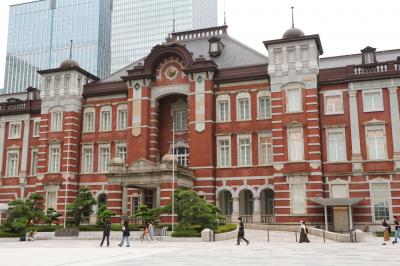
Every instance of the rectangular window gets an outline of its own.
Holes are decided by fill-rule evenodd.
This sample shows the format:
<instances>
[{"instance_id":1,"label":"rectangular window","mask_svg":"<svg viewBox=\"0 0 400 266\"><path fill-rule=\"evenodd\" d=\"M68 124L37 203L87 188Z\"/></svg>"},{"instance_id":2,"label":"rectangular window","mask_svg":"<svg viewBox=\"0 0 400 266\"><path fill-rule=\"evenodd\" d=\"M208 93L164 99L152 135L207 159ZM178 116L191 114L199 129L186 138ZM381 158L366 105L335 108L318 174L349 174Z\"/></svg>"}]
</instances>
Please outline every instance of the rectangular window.
<instances>
[{"instance_id":1,"label":"rectangular window","mask_svg":"<svg viewBox=\"0 0 400 266\"><path fill-rule=\"evenodd\" d=\"M95 122L94 119L95 113L91 111L89 111L84 113L84 132L92 132L96 131L94 129Z\"/></svg>"},{"instance_id":2,"label":"rectangular window","mask_svg":"<svg viewBox=\"0 0 400 266\"><path fill-rule=\"evenodd\" d=\"M9 150L7 154L7 176L12 177L18 176L18 169L19 155L19 151L17 150Z\"/></svg>"},{"instance_id":3,"label":"rectangular window","mask_svg":"<svg viewBox=\"0 0 400 266\"><path fill-rule=\"evenodd\" d=\"M246 120L250 119L250 99L248 98L241 98L239 99L238 100L238 105L239 119L237 120Z\"/></svg>"},{"instance_id":4,"label":"rectangular window","mask_svg":"<svg viewBox=\"0 0 400 266\"><path fill-rule=\"evenodd\" d=\"M382 92L381 90L379 91L364 91L363 94L363 102L364 112L371 112L378 111L382 111L384 110L382 98Z\"/></svg>"},{"instance_id":5,"label":"rectangular window","mask_svg":"<svg viewBox=\"0 0 400 266\"><path fill-rule=\"evenodd\" d=\"M20 138L21 132L21 122L10 122L9 125L9 139L16 139Z\"/></svg>"},{"instance_id":6,"label":"rectangular window","mask_svg":"<svg viewBox=\"0 0 400 266\"><path fill-rule=\"evenodd\" d=\"M123 160L124 164L126 162L127 154L127 150L126 143L118 143L116 146L116 155Z\"/></svg>"},{"instance_id":7,"label":"rectangular window","mask_svg":"<svg viewBox=\"0 0 400 266\"><path fill-rule=\"evenodd\" d=\"M293 89L288 89L287 92L287 112L299 112L302 110L301 101L301 92L300 88L295 88Z\"/></svg>"},{"instance_id":8,"label":"rectangular window","mask_svg":"<svg viewBox=\"0 0 400 266\"><path fill-rule=\"evenodd\" d=\"M368 53L364 53L364 60L365 64L370 64L374 63L374 54L371 52L366 52Z\"/></svg>"},{"instance_id":9,"label":"rectangular window","mask_svg":"<svg viewBox=\"0 0 400 266\"><path fill-rule=\"evenodd\" d=\"M305 214L306 212L306 195L305 184L291 184L290 187L291 196L291 200L292 214Z\"/></svg>"},{"instance_id":10,"label":"rectangular window","mask_svg":"<svg viewBox=\"0 0 400 266\"><path fill-rule=\"evenodd\" d=\"M259 139L259 164L262 165L271 165L273 161L272 139L272 138L271 134L260 134Z\"/></svg>"},{"instance_id":11,"label":"rectangular window","mask_svg":"<svg viewBox=\"0 0 400 266\"><path fill-rule=\"evenodd\" d=\"M381 160L386 159L386 138L385 134L384 129L383 127L368 127L366 128L367 134L367 145L368 159L371 160Z\"/></svg>"},{"instance_id":12,"label":"rectangular window","mask_svg":"<svg viewBox=\"0 0 400 266\"><path fill-rule=\"evenodd\" d=\"M47 194L46 205L47 209L52 208L55 210L57 210L57 192L55 191L48 191Z\"/></svg>"},{"instance_id":13,"label":"rectangular window","mask_svg":"<svg viewBox=\"0 0 400 266\"><path fill-rule=\"evenodd\" d=\"M99 172L107 172L109 167L110 157L110 146L108 145L100 145L99 148L99 163L98 161L99 168Z\"/></svg>"},{"instance_id":14,"label":"rectangular window","mask_svg":"<svg viewBox=\"0 0 400 266\"><path fill-rule=\"evenodd\" d=\"M290 49L289 47L287 51L288 61L289 63L297 61L296 60L296 55L295 53L296 51L294 47L290 47Z\"/></svg>"},{"instance_id":15,"label":"rectangular window","mask_svg":"<svg viewBox=\"0 0 400 266\"><path fill-rule=\"evenodd\" d=\"M218 103L218 121L220 122L224 122L229 121L229 101L227 100L219 100Z\"/></svg>"},{"instance_id":16,"label":"rectangular window","mask_svg":"<svg viewBox=\"0 0 400 266\"><path fill-rule=\"evenodd\" d=\"M40 121L38 120L34 120L33 125L33 137L39 137L40 135Z\"/></svg>"},{"instance_id":17,"label":"rectangular window","mask_svg":"<svg viewBox=\"0 0 400 266\"><path fill-rule=\"evenodd\" d=\"M282 64L282 50L280 49L274 49L274 63L277 64Z\"/></svg>"},{"instance_id":18,"label":"rectangular window","mask_svg":"<svg viewBox=\"0 0 400 266\"><path fill-rule=\"evenodd\" d=\"M51 131L62 131L62 112L60 111L55 111L51 113Z\"/></svg>"},{"instance_id":19,"label":"rectangular window","mask_svg":"<svg viewBox=\"0 0 400 266\"><path fill-rule=\"evenodd\" d=\"M132 214L138 210L140 205L140 197L132 197Z\"/></svg>"},{"instance_id":20,"label":"rectangular window","mask_svg":"<svg viewBox=\"0 0 400 266\"><path fill-rule=\"evenodd\" d=\"M56 173L60 171L60 146L58 145L50 145L49 148L49 172Z\"/></svg>"},{"instance_id":21,"label":"rectangular window","mask_svg":"<svg viewBox=\"0 0 400 266\"><path fill-rule=\"evenodd\" d=\"M51 78L46 78L45 83L45 90L49 90L51 87Z\"/></svg>"},{"instance_id":22,"label":"rectangular window","mask_svg":"<svg viewBox=\"0 0 400 266\"><path fill-rule=\"evenodd\" d=\"M346 159L345 138L344 129L327 129L327 133L328 153L328 161L345 161Z\"/></svg>"},{"instance_id":23,"label":"rectangular window","mask_svg":"<svg viewBox=\"0 0 400 266\"><path fill-rule=\"evenodd\" d=\"M112 127L111 116L111 110L102 110L101 113L100 130L103 131L111 131Z\"/></svg>"},{"instance_id":24,"label":"rectangular window","mask_svg":"<svg viewBox=\"0 0 400 266\"><path fill-rule=\"evenodd\" d=\"M55 88L56 90L60 89L61 83L61 77L60 76L56 76L55 79Z\"/></svg>"},{"instance_id":25,"label":"rectangular window","mask_svg":"<svg viewBox=\"0 0 400 266\"><path fill-rule=\"evenodd\" d=\"M338 114L343 113L343 105L342 94L340 93L341 94L329 95L325 95L325 114Z\"/></svg>"},{"instance_id":26,"label":"rectangular window","mask_svg":"<svg viewBox=\"0 0 400 266\"><path fill-rule=\"evenodd\" d=\"M174 130L178 131L183 130L187 130L188 119L187 118L187 111L173 111L173 118L174 126Z\"/></svg>"},{"instance_id":27,"label":"rectangular window","mask_svg":"<svg viewBox=\"0 0 400 266\"><path fill-rule=\"evenodd\" d=\"M271 106L270 97L264 96L263 97L259 97L259 119L262 119L271 118Z\"/></svg>"},{"instance_id":28,"label":"rectangular window","mask_svg":"<svg viewBox=\"0 0 400 266\"><path fill-rule=\"evenodd\" d=\"M31 160L30 175L36 175L37 171L38 157L38 149L32 149L31 156Z\"/></svg>"},{"instance_id":29,"label":"rectangular window","mask_svg":"<svg viewBox=\"0 0 400 266\"><path fill-rule=\"evenodd\" d=\"M347 185L345 184L332 184L331 187L331 197L334 198L347 198L348 196Z\"/></svg>"},{"instance_id":30,"label":"rectangular window","mask_svg":"<svg viewBox=\"0 0 400 266\"><path fill-rule=\"evenodd\" d=\"M174 154L177 162L179 165L187 167L188 166L188 162L189 150L187 147L176 147L174 150Z\"/></svg>"},{"instance_id":31,"label":"rectangular window","mask_svg":"<svg viewBox=\"0 0 400 266\"><path fill-rule=\"evenodd\" d=\"M303 128L299 127L294 127L288 129L289 159L291 161L300 161L304 159L304 145L303 132Z\"/></svg>"},{"instance_id":32,"label":"rectangular window","mask_svg":"<svg viewBox=\"0 0 400 266\"><path fill-rule=\"evenodd\" d=\"M223 167L231 166L231 148L230 137L228 138L222 138L218 139L218 166Z\"/></svg>"},{"instance_id":33,"label":"rectangular window","mask_svg":"<svg viewBox=\"0 0 400 266\"><path fill-rule=\"evenodd\" d=\"M82 157L82 172L85 173L92 173L93 171L93 147L91 146L83 146Z\"/></svg>"},{"instance_id":34,"label":"rectangular window","mask_svg":"<svg viewBox=\"0 0 400 266\"><path fill-rule=\"evenodd\" d=\"M238 139L238 149L239 153L238 164L240 166L250 166L251 164L251 141L250 136L239 136Z\"/></svg>"},{"instance_id":35,"label":"rectangular window","mask_svg":"<svg viewBox=\"0 0 400 266\"><path fill-rule=\"evenodd\" d=\"M121 130L126 129L127 127L127 120L128 112L127 108L123 107L122 107L118 109L118 129Z\"/></svg>"},{"instance_id":36,"label":"rectangular window","mask_svg":"<svg viewBox=\"0 0 400 266\"><path fill-rule=\"evenodd\" d=\"M308 61L309 59L309 47L307 46L302 46L301 49L301 60L304 61Z\"/></svg>"},{"instance_id":37,"label":"rectangular window","mask_svg":"<svg viewBox=\"0 0 400 266\"><path fill-rule=\"evenodd\" d=\"M82 80L81 76L78 76L77 82L78 88L81 88L82 84Z\"/></svg>"},{"instance_id":38,"label":"rectangular window","mask_svg":"<svg viewBox=\"0 0 400 266\"><path fill-rule=\"evenodd\" d=\"M374 218L375 221L379 221L382 219L390 220L390 211L389 209L391 197L390 195L389 184L387 183L371 183L372 200L373 204Z\"/></svg>"},{"instance_id":39,"label":"rectangular window","mask_svg":"<svg viewBox=\"0 0 400 266\"><path fill-rule=\"evenodd\" d=\"M64 88L66 88L66 89L70 87L70 75L65 75L64 78Z\"/></svg>"}]
</instances>

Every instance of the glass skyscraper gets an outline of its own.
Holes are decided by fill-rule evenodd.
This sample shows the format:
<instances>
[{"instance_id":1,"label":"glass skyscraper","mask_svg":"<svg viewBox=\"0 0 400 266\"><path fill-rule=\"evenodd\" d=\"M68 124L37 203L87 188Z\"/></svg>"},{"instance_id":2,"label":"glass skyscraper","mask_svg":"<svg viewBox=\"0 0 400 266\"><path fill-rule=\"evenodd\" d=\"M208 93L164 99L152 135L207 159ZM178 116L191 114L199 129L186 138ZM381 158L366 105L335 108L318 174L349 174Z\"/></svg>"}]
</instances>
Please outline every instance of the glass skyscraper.
<instances>
[{"instance_id":1,"label":"glass skyscraper","mask_svg":"<svg viewBox=\"0 0 400 266\"><path fill-rule=\"evenodd\" d=\"M70 50L70 40L73 40L72 58L78 62L82 68L95 75L103 77L110 73L111 59L111 26L112 0L41 0L10 6L8 38L4 89L5 93L12 93L24 91L29 86L39 88L38 70L57 68L63 60L69 58Z\"/></svg>"},{"instance_id":2,"label":"glass skyscraper","mask_svg":"<svg viewBox=\"0 0 400 266\"><path fill-rule=\"evenodd\" d=\"M173 20L175 20L175 31L180 31L217 26L217 0L113 0L112 35L111 52L112 50L111 70L115 71L144 56L150 52L151 48L157 44L164 42L168 34L173 31Z\"/></svg>"}]
</instances>

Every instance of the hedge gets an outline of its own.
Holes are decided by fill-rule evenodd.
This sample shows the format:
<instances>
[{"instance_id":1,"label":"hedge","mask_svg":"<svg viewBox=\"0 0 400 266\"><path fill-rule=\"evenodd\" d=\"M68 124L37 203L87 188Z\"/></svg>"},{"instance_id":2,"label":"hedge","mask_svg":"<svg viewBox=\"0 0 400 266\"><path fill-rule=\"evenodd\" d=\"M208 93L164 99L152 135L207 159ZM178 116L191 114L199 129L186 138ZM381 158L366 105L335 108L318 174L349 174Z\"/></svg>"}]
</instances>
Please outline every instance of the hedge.
<instances>
[{"instance_id":1,"label":"hedge","mask_svg":"<svg viewBox=\"0 0 400 266\"><path fill-rule=\"evenodd\" d=\"M172 237L199 237L202 235L198 232L193 230L189 230L185 231L175 231L172 233Z\"/></svg>"},{"instance_id":2,"label":"hedge","mask_svg":"<svg viewBox=\"0 0 400 266\"><path fill-rule=\"evenodd\" d=\"M235 224L227 224L223 225L219 225L218 227L215 231L216 234L229 232L233 231L237 229L237 225Z\"/></svg>"},{"instance_id":3,"label":"hedge","mask_svg":"<svg viewBox=\"0 0 400 266\"><path fill-rule=\"evenodd\" d=\"M375 235L378 237L383 237L383 232L375 232ZM393 231L392 230L391 237L394 237L395 236L395 232Z\"/></svg>"},{"instance_id":4,"label":"hedge","mask_svg":"<svg viewBox=\"0 0 400 266\"><path fill-rule=\"evenodd\" d=\"M19 233L11 232L4 231L0 231L0 238L13 238L20 237L20 234Z\"/></svg>"}]
</instances>

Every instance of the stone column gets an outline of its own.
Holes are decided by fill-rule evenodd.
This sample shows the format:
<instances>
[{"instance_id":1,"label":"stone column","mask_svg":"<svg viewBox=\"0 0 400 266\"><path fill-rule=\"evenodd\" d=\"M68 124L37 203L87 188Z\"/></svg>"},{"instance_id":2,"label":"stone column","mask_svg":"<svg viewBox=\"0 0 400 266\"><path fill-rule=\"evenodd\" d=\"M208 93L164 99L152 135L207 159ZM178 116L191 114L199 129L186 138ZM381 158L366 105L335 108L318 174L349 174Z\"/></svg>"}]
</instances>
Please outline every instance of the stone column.
<instances>
[{"instance_id":1,"label":"stone column","mask_svg":"<svg viewBox=\"0 0 400 266\"><path fill-rule=\"evenodd\" d=\"M128 197L127 192L127 188L126 184L123 184L122 187L122 192L121 201L122 199L121 206L121 220L124 220L128 218L127 211L127 203Z\"/></svg>"},{"instance_id":2,"label":"stone column","mask_svg":"<svg viewBox=\"0 0 400 266\"><path fill-rule=\"evenodd\" d=\"M232 222L236 222L240 214L239 213L239 198L237 197L232 197L232 202L233 200L232 207L232 213L231 218Z\"/></svg>"},{"instance_id":3,"label":"stone column","mask_svg":"<svg viewBox=\"0 0 400 266\"><path fill-rule=\"evenodd\" d=\"M396 87L391 87L390 89L389 87L390 103L391 121L392 127L392 131L393 149L394 153L393 155L393 159L395 163L395 170L400 168L400 123L399 108L397 90L399 89Z\"/></svg>"},{"instance_id":4,"label":"stone column","mask_svg":"<svg viewBox=\"0 0 400 266\"><path fill-rule=\"evenodd\" d=\"M4 152L4 148L5 130L5 122L0 122L0 177L2 177L1 174L3 170L3 164L4 156L3 158ZM0 184L1 186L1 182Z\"/></svg>"},{"instance_id":5,"label":"stone column","mask_svg":"<svg viewBox=\"0 0 400 266\"><path fill-rule=\"evenodd\" d=\"M261 221L260 203L260 197L254 197L253 200L253 205L254 203L253 210L253 223L260 223Z\"/></svg>"},{"instance_id":6,"label":"stone column","mask_svg":"<svg viewBox=\"0 0 400 266\"><path fill-rule=\"evenodd\" d=\"M353 90L349 90L348 92L349 96L350 116L351 133L352 153L352 160L353 172L362 172L362 160L360 144L359 126L358 115L357 99L356 94L357 96L357 91Z\"/></svg>"},{"instance_id":7,"label":"stone column","mask_svg":"<svg viewBox=\"0 0 400 266\"><path fill-rule=\"evenodd\" d=\"M27 170L28 159L29 141L30 123L29 119L22 122L24 122L23 139L22 149L21 156L21 162L19 180L20 178L20 191L21 195L19 196L23 199L24 198L24 194L26 181L26 176L28 175Z\"/></svg>"}]
</instances>

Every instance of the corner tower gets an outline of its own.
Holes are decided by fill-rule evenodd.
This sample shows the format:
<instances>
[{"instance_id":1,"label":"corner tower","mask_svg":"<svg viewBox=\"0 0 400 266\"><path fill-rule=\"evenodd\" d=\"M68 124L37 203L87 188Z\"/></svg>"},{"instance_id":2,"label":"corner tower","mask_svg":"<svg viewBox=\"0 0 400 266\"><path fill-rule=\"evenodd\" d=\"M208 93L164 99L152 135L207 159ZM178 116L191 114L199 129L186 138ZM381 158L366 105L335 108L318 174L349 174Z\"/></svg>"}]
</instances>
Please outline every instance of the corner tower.
<instances>
[{"instance_id":1,"label":"corner tower","mask_svg":"<svg viewBox=\"0 0 400 266\"><path fill-rule=\"evenodd\" d=\"M275 187L276 199L282 198L275 206L276 222L297 222L304 219L310 222L319 222L323 220L323 212L308 198L323 197L323 183L321 163L321 151L320 128L317 83L319 71L319 57L323 52L319 35L306 35L292 23L292 27L286 31L280 39L265 41L264 44L269 53L269 60L268 69L271 87L273 156L273 172Z\"/></svg>"}]
</instances>

